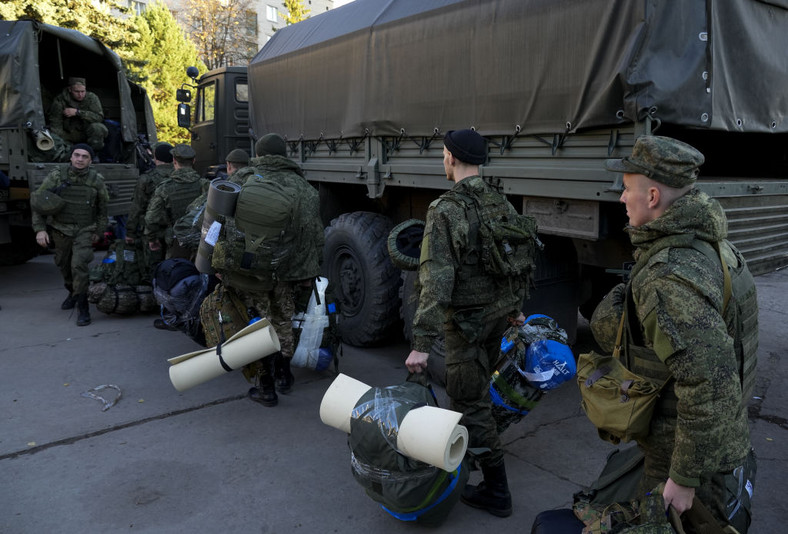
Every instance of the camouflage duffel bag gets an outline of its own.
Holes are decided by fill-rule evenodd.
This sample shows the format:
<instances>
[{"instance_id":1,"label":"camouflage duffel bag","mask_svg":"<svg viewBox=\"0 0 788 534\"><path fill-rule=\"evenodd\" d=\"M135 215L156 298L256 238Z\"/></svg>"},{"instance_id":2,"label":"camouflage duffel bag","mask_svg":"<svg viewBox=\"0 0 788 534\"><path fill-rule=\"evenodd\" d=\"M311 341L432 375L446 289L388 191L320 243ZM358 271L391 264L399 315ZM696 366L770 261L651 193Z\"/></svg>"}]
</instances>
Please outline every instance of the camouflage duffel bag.
<instances>
[{"instance_id":1,"label":"camouflage duffel bag","mask_svg":"<svg viewBox=\"0 0 788 534\"><path fill-rule=\"evenodd\" d=\"M102 312L106 314L113 314L128 315L136 313L139 309L139 299L133 287L121 284L107 284L105 289L95 306Z\"/></svg>"}]
</instances>

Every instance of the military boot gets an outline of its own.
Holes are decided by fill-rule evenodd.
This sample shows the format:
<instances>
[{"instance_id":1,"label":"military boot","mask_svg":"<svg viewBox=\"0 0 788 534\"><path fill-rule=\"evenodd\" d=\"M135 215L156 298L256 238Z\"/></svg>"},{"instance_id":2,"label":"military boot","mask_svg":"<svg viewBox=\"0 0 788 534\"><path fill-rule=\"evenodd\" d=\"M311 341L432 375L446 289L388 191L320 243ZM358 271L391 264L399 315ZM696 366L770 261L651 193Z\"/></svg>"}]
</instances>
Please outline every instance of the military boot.
<instances>
[{"instance_id":1,"label":"military boot","mask_svg":"<svg viewBox=\"0 0 788 534\"><path fill-rule=\"evenodd\" d=\"M476 486L466 485L461 496L463 502L473 507L483 509L498 517L509 517L512 513L512 506L511 495L508 488L508 483L503 460L498 464L494 466L482 466L484 480Z\"/></svg>"},{"instance_id":2,"label":"military boot","mask_svg":"<svg viewBox=\"0 0 788 534\"><path fill-rule=\"evenodd\" d=\"M85 326L91 324L91 319L89 311L89 303L87 299L87 293L81 293L75 297L76 303L78 310L77 326Z\"/></svg>"},{"instance_id":3,"label":"military boot","mask_svg":"<svg viewBox=\"0 0 788 534\"><path fill-rule=\"evenodd\" d=\"M261 404L267 407L275 407L278 403L278 398L275 386L272 366L273 362L273 357L269 356L262 359L263 368L259 373L257 379L258 386L250 388L248 392L249 398L253 401Z\"/></svg>"},{"instance_id":4,"label":"military boot","mask_svg":"<svg viewBox=\"0 0 788 534\"><path fill-rule=\"evenodd\" d=\"M69 292L69 293L65 300L62 302L61 307L62 310L69 310L74 308L77 300L76 296L72 296L73 290L73 286L69 284L66 284L65 287Z\"/></svg>"},{"instance_id":5,"label":"military boot","mask_svg":"<svg viewBox=\"0 0 788 534\"><path fill-rule=\"evenodd\" d=\"M274 373L276 390L281 393L286 393L290 391L294 382L294 375L292 374L290 366L291 358L285 358L281 352L277 352L274 357Z\"/></svg>"}]
</instances>

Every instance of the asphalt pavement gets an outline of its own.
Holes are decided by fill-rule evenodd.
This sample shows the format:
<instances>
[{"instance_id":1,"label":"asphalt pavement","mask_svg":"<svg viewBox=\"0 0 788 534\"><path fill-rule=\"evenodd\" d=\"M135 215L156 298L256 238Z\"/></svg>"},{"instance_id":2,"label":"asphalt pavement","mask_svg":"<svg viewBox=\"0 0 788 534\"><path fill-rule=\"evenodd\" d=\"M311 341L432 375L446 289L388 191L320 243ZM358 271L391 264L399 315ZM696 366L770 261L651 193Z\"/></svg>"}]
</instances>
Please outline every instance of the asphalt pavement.
<instances>
[{"instance_id":1,"label":"asphalt pavement","mask_svg":"<svg viewBox=\"0 0 788 534\"><path fill-rule=\"evenodd\" d=\"M41 256L21 266L0 268L0 532L14 534L52 532L227 533L280 533L529 532L534 516L542 510L571 506L572 494L594 480L613 446L600 440L580 409L577 389L570 383L548 393L529 415L504 433L507 467L515 508L511 518L501 519L458 503L442 527L432 529L394 519L370 499L352 476L346 435L320 422L319 403L335 375L297 369L294 389L274 408L265 408L246 399L247 384L239 372L232 372L179 394L169 382L167 359L200 348L184 334L153 329L154 315L108 316L92 308L92 325L75 327L76 313L59 309L66 292L50 256ZM784 533L788 510L782 484L788 473L788 373L787 358L788 269L758 277L761 333L758 378L750 412L753 445L758 456L752 534ZM405 381L407 345L400 341L374 349L344 348L340 371L372 386L387 386ZM580 327L575 351L588 349L592 342L586 325ZM83 393L113 398L118 392L109 385L119 388L121 399L104 411L102 402Z\"/></svg>"}]
</instances>

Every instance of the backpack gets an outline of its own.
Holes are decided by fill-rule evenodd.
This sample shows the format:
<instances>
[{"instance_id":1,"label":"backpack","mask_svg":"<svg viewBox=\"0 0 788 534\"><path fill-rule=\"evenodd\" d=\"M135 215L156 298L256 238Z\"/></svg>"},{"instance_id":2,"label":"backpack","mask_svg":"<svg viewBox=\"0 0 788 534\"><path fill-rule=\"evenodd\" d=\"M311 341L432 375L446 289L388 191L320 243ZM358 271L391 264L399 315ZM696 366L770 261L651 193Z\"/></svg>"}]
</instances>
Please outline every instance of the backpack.
<instances>
[{"instance_id":1,"label":"backpack","mask_svg":"<svg viewBox=\"0 0 788 534\"><path fill-rule=\"evenodd\" d=\"M220 237L215 246L211 266L220 272L229 274L228 284L243 289L266 289L265 284L271 284L292 268L301 246L299 233L296 229L301 228L298 190L289 184L265 179L258 175L247 180L239 193L234 217L227 217Z\"/></svg>"},{"instance_id":2,"label":"backpack","mask_svg":"<svg viewBox=\"0 0 788 534\"><path fill-rule=\"evenodd\" d=\"M438 526L444 521L457 501L468 480L469 474L468 460L464 460L452 473L404 455L395 449L396 438L388 433L395 433L390 427L398 428L408 411L426 405L436 407L437 403L431 389L425 383L414 383L410 378L405 383L385 388L372 388L356 402L350 424L351 429L348 440L351 451L351 467L354 478L365 490L368 496L380 504L385 511L401 521L414 521L425 526Z\"/></svg>"},{"instance_id":3,"label":"backpack","mask_svg":"<svg viewBox=\"0 0 788 534\"><path fill-rule=\"evenodd\" d=\"M161 310L161 318L167 323L177 328L202 346L206 346L205 336L200 318L200 308L207 295L212 291L216 283L216 278L200 273L192 263L185 259L179 258L171 258L159 263L154 271L153 286L153 294Z\"/></svg>"},{"instance_id":4,"label":"backpack","mask_svg":"<svg viewBox=\"0 0 788 534\"><path fill-rule=\"evenodd\" d=\"M537 236L537 224L533 217L519 214L512 210L508 201L503 194L496 191L488 184L485 190L478 198L454 191L454 196L459 197L464 203L471 230L469 243L479 243L480 261L483 272L497 278L515 278L522 279L527 292L532 282L535 268L535 257L537 246L540 250L543 246Z\"/></svg>"}]
</instances>

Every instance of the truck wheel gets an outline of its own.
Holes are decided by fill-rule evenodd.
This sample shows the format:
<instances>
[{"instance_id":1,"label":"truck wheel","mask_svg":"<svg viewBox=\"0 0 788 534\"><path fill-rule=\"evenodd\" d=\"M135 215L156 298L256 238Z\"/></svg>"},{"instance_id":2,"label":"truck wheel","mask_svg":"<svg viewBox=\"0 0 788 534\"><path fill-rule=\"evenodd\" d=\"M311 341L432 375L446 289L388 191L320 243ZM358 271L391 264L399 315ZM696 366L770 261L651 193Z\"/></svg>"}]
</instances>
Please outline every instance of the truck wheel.
<instances>
[{"instance_id":1,"label":"truck wheel","mask_svg":"<svg viewBox=\"0 0 788 534\"><path fill-rule=\"evenodd\" d=\"M7 266L22 264L38 255L40 249L35 240L35 235L31 228L24 227L12 226L10 231L12 242L7 244L0 245L0 265Z\"/></svg>"},{"instance_id":2,"label":"truck wheel","mask_svg":"<svg viewBox=\"0 0 788 534\"><path fill-rule=\"evenodd\" d=\"M418 271L402 271L402 285L400 289L400 294L402 305L400 309L401 316L403 320L403 334L408 342L412 341L412 329L413 321L418 304L418 295L416 291L415 285L418 279ZM438 386L445 388L446 383L445 370L445 348L443 336L439 336L434 342L429 354L427 373L431 381Z\"/></svg>"},{"instance_id":3,"label":"truck wheel","mask_svg":"<svg viewBox=\"0 0 788 534\"><path fill-rule=\"evenodd\" d=\"M333 220L326 230L323 271L332 283L340 306L341 318L338 326L343 342L360 347L373 345L382 342L395 333L399 324L399 298L400 272L392 263L387 250L387 237L393 225L389 219L383 215L367 212L354 212L344 214Z\"/></svg>"}]
</instances>

